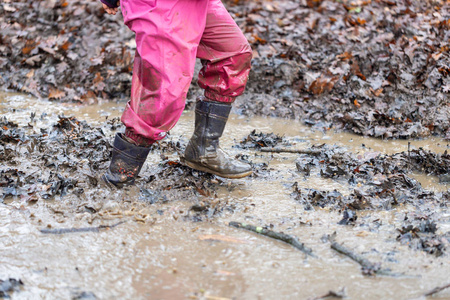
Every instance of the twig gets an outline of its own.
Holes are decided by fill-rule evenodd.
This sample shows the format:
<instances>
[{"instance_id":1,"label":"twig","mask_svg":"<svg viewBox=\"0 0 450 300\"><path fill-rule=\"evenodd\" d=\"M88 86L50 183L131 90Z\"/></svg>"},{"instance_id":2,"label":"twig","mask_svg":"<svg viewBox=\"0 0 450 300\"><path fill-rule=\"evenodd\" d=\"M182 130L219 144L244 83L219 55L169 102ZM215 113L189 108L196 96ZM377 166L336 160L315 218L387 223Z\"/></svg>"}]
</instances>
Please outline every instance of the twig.
<instances>
[{"instance_id":1,"label":"twig","mask_svg":"<svg viewBox=\"0 0 450 300\"><path fill-rule=\"evenodd\" d=\"M265 152L282 153L295 153L302 154L315 155L319 155L323 152L319 150L317 150L299 149L279 148L266 148L264 147L260 149L261 152Z\"/></svg>"},{"instance_id":2,"label":"twig","mask_svg":"<svg viewBox=\"0 0 450 300\"><path fill-rule=\"evenodd\" d=\"M50 229L41 229L40 231L41 233L50 234L61 234L79 232L100 232L100 230L113 228L125 222L126 221L122 221L112 225L102 225L95 227L72 228L68 228Z\"/></svg>"},{"instance_id":3,"label":"twig","mask_svg":"<svg viewBox=\"0 0 450 300\"><path fill-rule=\"evenodd\" d=\"M362 273L365 275L375 275L373 274L379 275L397 277L411 277L401 273L394 273L387 269L381 269L381 263L371 263L370 261L355 253L335 241L334 240L334 236L330 236L329 239L331 243L331 248L342 254L347 256L361 265L362 269Z\"/></svg>"},{"instance_id":4,"label":"twig","mask_svg":"<svg viewBox=\"0 0 450 300\"><path fill-rule=\"evenodd\" d=\"M411 159L410 152L411 154L410 150L410 146L412 144L408 141L408 168L410 171L411 167Z\"/></svg>"},{"instance_id":5,"label":"twig","mask_svg":"<svg viewBox=\"0 0 450 300\"><path fill-rule=\"evenodd\" d=\"M331 289L328 293L321 296L316 297L310 300L319 300L331 297L336 298L345 298L346 296L345 288L342 288L339 292L331 291Z\"/></svg>"},{"instance_id":6,"label":"twig","mask_svg":"<svg viewBox=\"0 0 450 300\"><path fill-rule=\"evenodd\" d=\"M368 275L372 275L380 271L380 264L374 264L369 261L361 256L353 252L335 241L331 241L331 248L342 254L343 254L347 256L361 265L363 274Z\"/></svg>"},{"instance_id":7,"label":"twig","mask_svg":"<svg viewBox=\"0 0 450 300\"><path fill-rule=\"evenodd\" d=\"M284 233L275 232L270 230L243 223L231 221L228 225L237 228L242 228L256 233L276 239L280 240L291 245L296 248L308 255L317 258L317 256L312 253L312 249L308 248L304 244L299 242L295 237Z\"/></svg>"},{"instance_id":8,"label":"twig","mask_svg":"<svg viewBox=\"0 0 450 300\"><path fill-rule=\"evenodd\" d=\"M450 287L450 284L445 285L440 287L437 287L430 291L423 295L426 297L431 296L441 291Z\"/></svg>"}]
</instances>

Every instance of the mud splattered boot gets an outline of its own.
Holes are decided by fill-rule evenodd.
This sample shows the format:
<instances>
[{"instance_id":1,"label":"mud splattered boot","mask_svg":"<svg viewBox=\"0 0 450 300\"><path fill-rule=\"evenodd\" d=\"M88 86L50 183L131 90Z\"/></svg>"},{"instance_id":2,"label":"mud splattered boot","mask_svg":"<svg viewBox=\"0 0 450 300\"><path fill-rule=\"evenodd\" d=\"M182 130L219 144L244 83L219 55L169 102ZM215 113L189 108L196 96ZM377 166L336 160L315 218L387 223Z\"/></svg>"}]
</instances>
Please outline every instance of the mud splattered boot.
<instances>
[{"instance_id":1,"label":"mud splattered boot","mask_svg":"<svg viewBox=\"0 0 450 300\"><path fill-rule=\"evenodd\" d=\"M135 179L139 173L148 155L150 149L147 147L141 147L127 141L121 133L117 133L113 144L112 157L109 169L101 178L109 185L113 185L120 188L126 185L130 185L134 184Z\"/></svg>"},{"instance_id":2,"label":"mud splattered boot","mask_svg":"<svg viewBox=\"0 0 450 300\"><path fill-rule=\"evenodd\" d=\"M189 142L185 150L184 158L180 158L182 163L194 169L227 178L241 178L251 174L252 170L250 165L232 158L225 153L219 146L219 139L222 135L231 109L231 105L226 103L203 101L196 102L195 117L195 128L194 133Z\"/></svg>"}]
</instances>

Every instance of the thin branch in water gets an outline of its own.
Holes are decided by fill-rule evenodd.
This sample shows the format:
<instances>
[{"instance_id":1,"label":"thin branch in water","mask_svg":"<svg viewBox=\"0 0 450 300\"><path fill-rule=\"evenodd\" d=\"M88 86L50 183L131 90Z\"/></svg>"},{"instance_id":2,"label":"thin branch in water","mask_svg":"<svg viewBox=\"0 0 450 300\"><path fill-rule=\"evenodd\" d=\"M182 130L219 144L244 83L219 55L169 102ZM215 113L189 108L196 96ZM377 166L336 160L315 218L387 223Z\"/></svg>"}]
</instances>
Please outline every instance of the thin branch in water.
<instances>
[{"instance_id":1,"label":"thin branch in water","mask_svg":"<svg viewBox=\"0 0 450 300\"><path fill-rule=\"evenodd\" d=\"M445 289L450 288L450 284L445 285L440 287L437 287L430 291L423 295L426 297L432 296L433 295Z\"/></svg>"},{"instance_id":2,"label":"thin branch in water","mask_svg":"<svg viewBox=\"0 0 450 300\"><path fill-rule=\"evenodd\" d=\"M347 248L340 244L335 241L331 241L331 248L342 254L346 255L347 256L353 260L361 265L363 274L366 275L373 275L377 273L380 269L380 264L378 263L376 264L372 263L366 259L359 255L353 252Z\"/></svg>"},{"instance_id":3,"label":"thin branch in water","mask_svg":"<svg viewBox=\"0 0 450 300\"><path fill-rule=\"evenodd\" d=\"M264 147L260 149L261 152L265 152L282 153L293 153L302 154L315 155L319 155L323 152L319 150L304 149L300 149L280 148L266 148Z\"/></svg>"},{"instance_id":4,"label":"thin branch in water","mask_svg":"<svg viewBox=\"0 0 450 300\"><path fill-rule=\"evenodd\" d=\"M267 229L243 223L231 221L228 225L237 228L242 228L256 233L276 239L284 242L289 244L308 255L317 258L317 256L312 253L312 249L308 248L302 243L298 241L296 237L283 233L277 232Z\"/></svg>"},{"instance_id":5,"label":"thin branch in water","mask_svg":"<svg viewBox=\"0 0 450 300\"><path fill-rule=\"evenodd\" d=\"M353 252L347 248L342 245L338 243L334 240L335 236L335 233L328 238L331 243L331 248L340 253L347 256L353 260L361 265L362 273L365 275L379 275L397 277L411 277L404 274L391 272L389 269L381 269L381 263L372 263L368 260L361 256Z\"/></svg>"},{"instance_id":6,"label":"thin branch in water","mask_svg":"<svg viewBox=\"0 0 450 300\"><path fill-rule=\"evenodd\" d=\"M318 297L316 297L310 300L319 300L328 298L332 297L333 298L340 298L338 299L344 298L346 297L346 293L345 288L343 288L338 292L337 292L330 290L328 293Z\"/></svg>"},{"instance_id":7,"label":"thin branch in water","mask_svg":"<svg viewBox=\"0 0 450 300\"><path fill-rule=\"evenodd\" d=\"M92 227L72 228L68 228L50 229L44 228L46 229L41 229L40 232L46 234L63 234L67 233L84 232L100 232L101 230L114 228L115 227L125 222L126 221L122 221L112 225L101 225L96 227Z\"/></svg>"}]
</instances>

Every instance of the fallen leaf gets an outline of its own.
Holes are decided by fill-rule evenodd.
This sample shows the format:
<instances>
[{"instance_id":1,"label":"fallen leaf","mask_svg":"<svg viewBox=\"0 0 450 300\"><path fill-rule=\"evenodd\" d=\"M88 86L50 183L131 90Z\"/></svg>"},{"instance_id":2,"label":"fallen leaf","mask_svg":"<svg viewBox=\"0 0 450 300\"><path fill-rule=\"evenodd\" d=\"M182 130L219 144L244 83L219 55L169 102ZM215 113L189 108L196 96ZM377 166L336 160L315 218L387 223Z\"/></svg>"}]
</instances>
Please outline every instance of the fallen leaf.
<instances>
[{"instance_id":1,"label":"fallen leaf","mask_svg":"<svg viewBox=\"0 0 450 300\"><path fill-rule=\"evenodd\" d=\"M37 55L35 55L29 58L24 61L25 63L31 66L35 66L37 64L42 60L42 56L39 54Z\"/></svg>"},{"instance_id":2,"label":"fallen leaf","mask_svg":"<svg viewBox=\"0 0 450 300\"><path fill-rule=\"evenodd\" d=\"M27 40L24 47L22 49L22 53L23 55L27 55L31 53L32 49L33 51L39 43L40 42L36 42L33 40Z\"/></svg>"},{"instance_id":3,"label":"fallen leaf","mask_svg":"<svg viewBox=\"0 0 450 300\"><path fill-rule=\"evenodd\" d=\"M361 231L357 233L356 236L361 237L365 237L369 235L370 234L366 231Z\"/></svg>"},{"instance_id":4,"label":"fallen leaf","mask_svg":"<svg viewBox=\"0 0 450 300\"><path fill-rule=\"evenodd\" d=\"M439 60L439 59L442 55L442 53L434 53L433 55L432 53L432 57L435 61Z\"/></svg>"},{"instance_id":5,"label":"fallen leaf","mask_svg":"<svg viewBox=\"0 0 450 300\"><path fill-rule=\"evenodd\" d=\"M371 89L372 94L376 96L377 97L378 97L382 94L383 90L383 88L380 88L376 90L373 90L371 87L370 91Z\"/></svg>"},{"instance_id":6,"label":"fallen leaf","mask_svg":"<svg viewBox=\"0 0 450 300\"><path fill-rule=\"evenodd\" d=\"M348 52L345 52L341 54L336 56L336 58L343 60L348 60L352 58L353 56L352 54Z\"/></svg>"},{"instance_id":7,"label":"fallen leaf","mask_svg":"<svg viewBox=\"0 0 450 300\"><path fill-rule=\"evenodd\" d=\"M233 272L231 272L223 270L218 270L217 269L216 274L221 275L229 276L233 276L236 274Z\"/></svg>"},{"instance_id":8,"label":"fallen leaf","mask_svg":"<svg viewBox=\"0 0 450 300\"><path fill-rule=\"evenodd\" d=\"M35 73L34 69L31 69L26 75L27 78L30 78L34 76L34 71Z\"/></svg>"},{"instance_id":9,"label":"fallen leaf","mask_svg":"<svg viewBox=\"0 0 450 300\"><path fill-rule=\"evenodd\" d=\"M51 99L60 99L64 97L66 96L64 95L66 95L64 91L61 91L57 89L50 89L49 95L48 98Z\"/></svg>"}]
</instances>

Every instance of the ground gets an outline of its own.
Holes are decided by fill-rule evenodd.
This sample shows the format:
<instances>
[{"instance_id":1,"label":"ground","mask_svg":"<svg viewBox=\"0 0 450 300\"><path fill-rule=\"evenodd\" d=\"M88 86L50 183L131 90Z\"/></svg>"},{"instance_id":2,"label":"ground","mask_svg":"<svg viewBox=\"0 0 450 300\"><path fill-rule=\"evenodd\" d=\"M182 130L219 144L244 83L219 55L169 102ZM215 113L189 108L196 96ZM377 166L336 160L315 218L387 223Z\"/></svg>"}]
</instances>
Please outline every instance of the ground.
<instances>
[{"instance_id":1,"label":"ground","mask_svg":"<svg viewBox=\"0 0 450 300\"><path fill-rule=\"evenodd\" d=\"M329 292L355 299L364 293L367 299L421 297L435 287L448 285L450 226L448 209L449 153L449 3L441 1L379 1L229 1L225 3L254 48L253 66L246 94L237 100L222 144L231 154L252 164L255 173L245 180L227 180L183 167L178 160L192 132L192 112L187 111L166 140L155 145L135 187L116 191L103 186L99 177L107 168L110 157L110 143L114 133L124 129L118 119L130 86L133 39L119 17L106 16L98 3L89 1L3 2L0 6L0 85L54 101L2 93L0 129L0 235L5 246L0 250L0 292L18 299L39 298L108 299L112 298L275 299L318 299ZM232 220L297 237L319 258L309 257L291 246L275 240L228 226ZM357 263L331 249L330 237L390 274L360 270ZM187 101L188 109L200 92L194 78ZM449 292L444 290L435 296L446 298Z\"/></svg>"}]
</instances>

